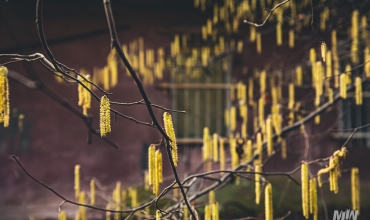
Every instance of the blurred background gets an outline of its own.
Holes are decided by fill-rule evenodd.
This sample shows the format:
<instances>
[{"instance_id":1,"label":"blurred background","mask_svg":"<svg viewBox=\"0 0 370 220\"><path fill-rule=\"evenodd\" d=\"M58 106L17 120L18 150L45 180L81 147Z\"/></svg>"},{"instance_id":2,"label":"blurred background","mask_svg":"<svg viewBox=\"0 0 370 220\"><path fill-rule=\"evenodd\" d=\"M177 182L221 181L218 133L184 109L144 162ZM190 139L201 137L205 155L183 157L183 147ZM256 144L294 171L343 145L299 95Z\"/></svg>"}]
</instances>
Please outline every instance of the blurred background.
<instances>
[{"instance_id":1,"label":"blurred background","mask_svg":"<svg viewBox=\"0 0 370 220\"><path fill-rule=\"evenodd\" d=\"M363 79L363 105L356 105L354 88L349 91L347 99L340 99L320 113L320 117L307 121L303 135L298 127L281 135L287 147L286 160L281 155L281 143L275 143L275 154L264 163L265 170L288 172L298 167L303 159L313 160L330 156L344 144L355 128L370 123L370 98L367 77L369 54L368 26L370 3L366 1L349 1L313 0L313 14L310 1L291 1L275 11L265 25L258 28L242 22L246 19L260 24L269 12L263 8L271 8L280 2L269 0L182 1L159 0L113 1L112 6L119 39L131 62L138 73L152 102L167 108L185 110L186 114L172 113L180 154L178 170L181 179L195 171L202 163L203 128L208 127L211 134L216 133L225 138L231 135L253 139L255 132L262 128L259 102L263 102L262 121L270 115L274 105L278 103L283 127L293 124L328 102L331 94L339 94L339 74L345 72L354 84L357 75ZM112 115L112 131L107 137L120 146L116 150L97 136L93 136L91 145L87 143L88 131L83 121L39 89L30 89L10 77L9 81L11 116L9 128L0 127L0 219L56 219L60 199L25 175L10 156L15 154L27 170L35 177L68 198L74 198L74 165L79 164L81 168L82 189L88 191L90 179L95 178L101 194L96 204L104 207L117 181L122 182L122 189L133 185L143 191L144 173L147 168L147 149L150 144L161 142L161 134L154 128ZM98 85L112 93L111 101L130 103L142 100L135 84L119 60L117 82L112 75L109 81L102 76L110 54L110 37L102 1L90 0L66 1L50 0L44 2L43 19L45 35L51 50L58 61L78 71L89 73ZM366 169L369 165L370 128L366 127L357 131L346 145L350 154L343 164L343 174L339 181L339 194L329 192L327 183L319 196L319 219L325 219L326 212L331 220L334 210L351 209L350 167L360 168L361 190L361 220L369 216L369 177ZM36 22L36 1L9 0L0 2L0 54L22 54L45 53L38 37ZM242 180L239 184L231 184L216 193L220 206L221 218L233 219L251 216L263 218L263 205L254 204L254 182ZM37 73L49 87L79 110L77 84L64 82L37 62L18 62L6 65L8 69L32 80L32 73ZM287 219L303 219L301 212L300 187L282 177L270 178L274 186L275 218L291 212ZM150 123L150 118L144 105L111 106L123 114ZM99 128L99 103L93 99L89 113L93 118L93 127ZM322 42L332 53L332 68L329 73L321 54ZM163 147L165 185L173 181L168 159ZM322 65L325 82L316 80L311 72L317 60ZM321 83L325 91L317 99L315 83ZM91 211L91 219L104 219L105 213ZM72 219L78 207L64 205ZM324 166L312 165L309 170L314 174ZM154 108L157 118L162 121L163 110ZM357 9L358 25L354 31L354 13ZM336 31L336 44L333 43L333 30ZM19 115L25 116L20 127ZM292 100L290 86L295 86ZM138 192L144 200L148 194ZM301 67L302 75L297 74L297 67ZM103 95L100 91L94 90L99 97ZM312 61L312 47L316 58ZM7 59L1 58L0 63L5 63ZM220 168L216 162L212 168ZM265 77L263 86L261 75ZM310 149L305 152L308 143Z\"/></svg>"}]
</instances>

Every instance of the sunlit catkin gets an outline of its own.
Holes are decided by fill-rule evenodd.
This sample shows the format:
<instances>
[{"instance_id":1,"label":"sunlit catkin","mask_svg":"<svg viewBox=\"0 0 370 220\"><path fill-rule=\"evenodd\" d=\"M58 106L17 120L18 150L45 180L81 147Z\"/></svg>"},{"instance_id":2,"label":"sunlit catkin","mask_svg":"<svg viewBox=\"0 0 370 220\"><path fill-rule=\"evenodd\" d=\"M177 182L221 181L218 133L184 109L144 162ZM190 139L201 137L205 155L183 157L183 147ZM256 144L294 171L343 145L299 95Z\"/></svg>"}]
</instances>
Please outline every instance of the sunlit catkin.
<instances>
[{"instance_id":1,"label":"sunlit catkin","mask_svg":"<svg viewBox=\"0 0 370 220\"><path fill-rule=\"evenodd\" d=\"M212 213L212 220L219 220L219 212L218 203L216 202L211 205Z\"/></svg>"},{"instance_id":2,"label":"sunlit catkin","mask_svg":"<svg viewBox=\"0 0 370 220\"><path fill-rule=\"evenodd\" d=\"M4 127L8 127L9 125L10 114L9 99L9 93L8 74L8 70L6 67L2 66L0 66L0 123L4 123Z\"/></svg>"},{"instance_id":3,"label":"sunlit catkin","mask_svg":"<svg viewBox=\"0 0 370 220\"><path fill-rule=\"evenodd\" d=\"M107 134L111 132L110 117L110 104L109 100L105 94L101 99L100 102L100 129L101 137L105 137Z\"/></svg>"},{"instance_id":4,"label":"sunlit catkin","mask_svg":"<svg viewBox=\"0 0 370 220\"><path fill-rule=\"evenodd\" d=\"M273 203L272 192L272 188L271 183L268 183L265 188L265 219L268 220L273 220Z\"/></svg>"},{"instance_id":5,"label":"sunlit catkin","mask_svg":"<svg viewBox=\"0 0 370 220\"><path fill-rule=\"evenodd\" d=\"M170 142L171 150L171 154L173 162L175 167L177 167L178 161L178 150L176 140L175 132L173 126L172 118L170 114L167 112L166 111L163 115L164 125L166 133L171 140Z\"/></svg>"},{"instance_id":6,"label":"sunlit catkin","mask_svg":"<svg viewBox=\"0 0 370 220\"><path fill-rule=\"evenodd\" d=\"M213 134L213 139L212 143L213 147L212 153L213 151L213 160L214 162L218 162L219 161L219 157L218 142L218 136L215 132L215 134Z\"/></svg>"},{"instance_id":7,"label":"sunlit catkin","mask_svg":"<svg viewBox=\"0 0 370 220\"><path fill-rule=\"evenodd\" d=\"M95 205L95 179L92 179L90 182L90 205Z\"/></svg>"},{"instance_id":8,"label":"sunlit catkin","mask_svg":"<svg viewBox=\"0 0 370 220\"><path fill-rule=\"evenodd\" d=\"M210 205L205 205L204 214L204 218L205 220L209 220L211 218L211 214Z\"/></svg>"},{"instance_id":9,"label":"sunlit catkin","mask_svg":"<svg viewBox=\"0 0 370 220\"><path fill-rule=\"evenodd\" d=\"M156 213L156 220L161 220L161 214L159 210L157 210Z\"/></svg>"},{"instance_id":10,"label":"sunlit catkin","mask_svg":"<svg viewBox=\"0 0 370 220\"><path fill-rule=\"evenodd\" d=\"M235 131L237 124L237 119L236 110L235 106L231 106L229 111L230 113L230 127L231 131Z\"/></svg>"},{"instance_id":11,"label":"sunlit catkin","mask_svg":"<svg viewBox=\"0 0 370 220\"><path fill-rule=\"evenodd\" d=\"M352 204L352 210L357 210L359 215L360 213L360 187L359 172L358 168L352 168L351 171L351 186Z\"/></svg>"},{"instance_id":12,"label":"sunlit catkin","mask_svg":"<svg viewBox=\"0 0 370 220\"><path fill-rule=\"evenodd\" d=\"M362 105L363 98L362 93L362 82L361 77L357 76L355 79L355 101L356 105Z\"/></svg>"},{"instance_id":13,"label":"sunlit catkin","mask_svg":"<svg viewBox=\"0 0 370 220\"><path fill-rule=\"evenodd\" d=\"M309 193L309 181L308 166L306 162L302 161L301 168L301 179L302 201L302 205L303 215L307 220L309 217Z\"/></svg>"},{"instance_id":14,"label":"sunlit catkin","mask_svg":"<svg viewBox=\"0 0 370 220\"><path fill-rule=\"evenodd\" d=\"M314 218L312 219L317 220L318 220L318 212L317 195L316 178L312 178L311 180L310 178L310 210L310 214L312 214Z\"/></svg>"},{"instance_id":15,"label":"sunlit catkin","mask_svg":"<svg viewBox=\"0 0 370 220\"><path fill-rule=\"evenodd\" d=\"M74 183L75 195L77 202L79 197L80 191L80 165L75 165L74 172Z\"/></svg>"},{"instance_id":16,"label":"sunlit catkin","mask_svg":"<svg viewBox=\"0 0 370 220\"><path fill-rule=\"evenodd\" d=\"M149 185L153 185L154 184L155 176L155 145L150 145L149 149L148 150L148 163L149 181Z\"/></svg>"},{"instance_id":17,"label":"sunlit catkin","mask_svg":"<svg viewBox=\"0 0 370 220\"><path fill-rule=\"evenodd\" d=\"M259 204L260 202L261 186L261 181L260 183L261 179L260 172L262 171L262 167L259 165L255 165L255 198L256 204Z\"/></svg>"}]
</instances>

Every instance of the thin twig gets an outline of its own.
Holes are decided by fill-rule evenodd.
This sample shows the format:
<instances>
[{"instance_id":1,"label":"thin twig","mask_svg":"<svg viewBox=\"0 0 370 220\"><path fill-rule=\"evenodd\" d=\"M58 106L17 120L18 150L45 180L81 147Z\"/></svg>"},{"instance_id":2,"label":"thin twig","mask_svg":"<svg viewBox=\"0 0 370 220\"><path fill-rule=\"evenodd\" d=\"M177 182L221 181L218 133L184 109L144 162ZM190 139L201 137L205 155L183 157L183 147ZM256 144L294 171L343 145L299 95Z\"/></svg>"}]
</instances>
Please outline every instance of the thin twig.
<instances>
[{"instance_id":1,"label":"thin twig","mask_svg":"<svg viewBox=\"0 0 370 220\"><path fill-rule=\"evenodd\" d=\"M244 24L245 23L252 25L256 27L260 27L264 25L267 21L271 15L276 9L290 1L291 0L284 0L283 2L279 3L276 5L271 9L264 8L266 9L264 10L268 10L269 12L264 21L260 24L254 23L255 22L250 22L246 20L244 20Z\"/></svg>"}]
</instances>

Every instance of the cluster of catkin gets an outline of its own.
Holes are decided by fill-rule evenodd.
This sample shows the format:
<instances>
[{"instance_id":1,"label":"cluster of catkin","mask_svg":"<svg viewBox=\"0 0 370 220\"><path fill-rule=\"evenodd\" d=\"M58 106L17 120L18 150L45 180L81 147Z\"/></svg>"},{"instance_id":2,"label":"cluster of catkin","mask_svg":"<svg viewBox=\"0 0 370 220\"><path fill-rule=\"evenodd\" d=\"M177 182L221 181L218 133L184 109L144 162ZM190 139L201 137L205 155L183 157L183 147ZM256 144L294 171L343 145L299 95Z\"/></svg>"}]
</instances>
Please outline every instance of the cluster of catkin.
<instances>
[{"instance_id":1,"label":"cluster of catkin","mask_svg":"<svg viewBox=\"0 0 370 220\"><path fill-rule=\"evenodd\" d=\"M107 134L111 132L111 128L110 111L110 104L109 100L105 94L102 98L101 96L100 105L100 131L101 137L105 137Z\"/></svg>"},{"instance_id":2,"label":"cluster of catkin","mask_svg":"<svg viewBox=\"0 0 370 220\"><path fill-rule=\"evenodd\" d=\"M343 160L347 157L348 153L347 149L345 147L341 147L343 148L334 152L329 161L329 166L325 168L319 170L317 174L318 182L318 183L321 188L322 184L322 175L325 173L329 173L330 191L332 191L335 193L339 192L338 191L338 179L341 175L341 164Z\"/></svg>"},{"instance_id":3,"label":"cluster of catkin","mask_svg":"<svg viewBox=\"0 0 370 220\"><path fill-rule=\"evenodd\" d=\"M303 216L307 219L308 219L310 214L312 214L314 220L318 220L318 214L317 195L316 182L316 178L313 178L309 179L309 168L308 164L304 161L302 161L301 168L301 180L302 188L301 186L302 194L302 204Z\"/></svg>"},{"instance_id":4,"label":"cluster of catkin","mask_svg":"<svg viewBox=\"0 0 370 220\"><path fill-rule=\"evenodd\" d=\"M9 93L8 74L8 70L6 67L2 66L0 66L0 123L4 123L4 127L8 127L9 125L10 114L9 99Z\"/></svg>"},{"instance_id":5,"label":"cluster of catkin","mask_svg":"<svg viewBox=\"0 0 370 220\"><path fill-rule=\"evenodd\" d=\"M75 198L78 203L83 204L87 204L86 200L86 196L87 196L85 192L81 190L81 183L80 178L81 180L80 171L80 165L75 165L74 172L74 182ZM90 205L94 205L95 203L95 181L93 178L90 183L90 196L89 194L90 201ZM86 207L81 206L80 205L75 219L78 220L87 220L86 209ZM66 220L66 213L62 211L59 215L58 219L61 220Z\"/></svg>"},{"instance_id":6,"label":"cluster of catkin","mask_svg":"<svg viewBox=\"0 0 370 220\"><path fill-rule=\"evenodd\" d=\"M215 193L212 189L209 193L209 200L208 204L206 204L204 211L204 219L213 220L219 220L219 213L218 202L216 202L216 198Z\"/></svg>"},{"instance_id":7,"label":"cluster of catkin","mask_svg":"<svg viewBox=\"0 0 370 220\"><path fill-rule=\"evenodd\" d=\"M159 193L159 184L163 182L162 165L162 155L159 149L157 150L155 149L155 145L150 145L148 152L148 179L149 185L153 186L153 193L156 195L160 194Z\"/></svg>"},{"instance_id":8,"label":"cluster of catkin","mask_svg":"<svg viewBox=\"0 0 370 220\"><path fill-rule=\"evenodd\" d=\"M90 75L84 75L85 79L79 76L78 79L80 82L78 85L78 105L83 107L83 115L87 115L88 108L89 110L91 106L91 94L89 90L91 89L91 85L89 81L90 77Z\"/></svg>"}]
</instances>

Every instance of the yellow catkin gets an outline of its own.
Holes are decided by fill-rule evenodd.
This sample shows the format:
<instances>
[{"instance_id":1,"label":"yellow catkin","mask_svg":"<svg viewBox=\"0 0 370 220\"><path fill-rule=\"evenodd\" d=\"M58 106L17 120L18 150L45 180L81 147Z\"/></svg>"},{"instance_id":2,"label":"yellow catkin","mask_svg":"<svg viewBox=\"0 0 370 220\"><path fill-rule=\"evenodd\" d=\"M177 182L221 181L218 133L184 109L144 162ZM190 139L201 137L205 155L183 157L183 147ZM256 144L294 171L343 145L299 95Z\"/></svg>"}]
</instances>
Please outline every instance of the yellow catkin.
<instances>
[{"instance_id":1,"label":"yellow catkin","mask_svg":"<svg viewBox=\"0 0 370 220\"><path fill-rule=\"evenodd\" d=\"M113 191L112 195L112 199L114 203L115 209L117 211L119 211L121 207L121 182L118 181L114 190ZM120 218L120 213L116 212L115 214L114 212L114 220L119 220Z\"/></svg>"},{"instance_id":2,"label":"yellow catkin","mask_svg":"<svg viewBox=\"0 0 370 220\"><path fill-rule=\"evenodd\" d=\"M93 178L90 182L90 205L95 205L95 181Z\"/></svg>"},{"instance_id":3,"label":"yellow catkin","mask_svg":"<svg viewBox=\"0 0 370 220\"><path fill-rule=\"evenodd\" d=\"M166 111L163 115L164 124L165 130L167 134L171 140L170 144L171 148L171 154L173 162L175 167L177 167L178 161L178 148L176 142L176 138L171 115L167 112Z\"/></svg>"},{"instance_id":4,"label":"yellow catkin","mask_svg":"<svg viewBox=\"0 0 370 220\"><path fill-rule=\"evenodd\" d=\"M149 185L153 185L154 184L155 176L155 145L150 145L149 149L148 150L148 162L149 178Z\"/></svg>"},{"instance_id":5,"label":"yellow catkin","mask_svg":"<svg viewBox=\"0 0 370 220\"><path fill-rule=\"evenodd\" d=\"M260 165L256 165L255 168L255 197L256 204L259 204L260 202L261 186L261 181L260 183L261 178L260 173L262 171L262 167Z\"/></svg>"},{"instance_id":6,"label":"yellow catkin","mask_svg":"<svg viewBox=\"0 0 370 220\"><path fill-rule=\"evenodd\" d=\"M302 86L303 84L303 77L302 68L300 65L296 67L296 74L295 81L297 86Z\"/></svg>"},{"instance_id":7,"label":"yellow catkin","mask_svg":"<svg viewBox=\"0 0 370 220\"><path fill-rule=\"evenodd\" d=\"M257 152L256 152L258 156L258 159L255 160L255 164L257 165L261 165L263 160L263 152L262 139L262 135L261 133L257 133L256 140L256 148Z\"/></svg>"},{"instance_id":8,"label":"yellow catkin","mask_svg":"<svg viewBox=\"0 0 370 220\"><path fill-rule=\"evenodd\" d=\"M352 14L352 19L351 34L352 38L351 51L351 61L354 63L358 63L358 47L359 41L358 43L359 27L358 16L359 12L356 10L354 10Z\"/></svg>"},{"instance_id":9,"label":"yellow catkin","mask_svg":"<svg viewBox=\"0 0 370 220\"><path fill-rule=\"evenodd\" d=\"M362 105L363 100L362 91L362 82L361 77L357 76L355 80L355 101L356 105Z\"/></svg>"},{"instance_id":10,"label":"yellow catkin","mask_svg":"<svg viewBox=\"0 0 370 220\"><path fill-rule=\"evenodd\" d=\"M101 137L105 137L107 134L111 132L110 117L110 104L109 100L105 94L101 99L100 104L100 129Z\"/></svg>"},{"instance_id":11,"label":"yellow catkin","mask_svg":"<svg viewBox=\"0 0 370 220\"><path fill-rule=\"evenodd\" d=\"M212 142L213 148L212 152L213 150L213 160L214 162L218 162L219 160L218 142L218 136L215 132L215 134L213 134L213 140Z\"/></svg>"},{"instance_id":12,"label":"yellow catkin","mask_svg":"<svg viewBox=\"0 0 370 220\"><path fill-rule=\"evenodd\" d=\"M116 56L116 50L114 49L112 49L109 54L107 58L107 62L109 69L111 78L110 83L111 81L111 87L115 87L117 85L118 81L118 64Z\"/></svg>"},{"instance_id":13,"label":"yellow catkin","mask_svg":"<svg viewBox=\"0 0 370 220\"><path fill-rule=\"evenodd\" d=\"M65 211L60 211L62 212L59 212L58 216L58 220L67 220L67 215Z\"/></svg>"},{"instance_id":14,"label":"yellow catkin","mask_svg":"<svg viewBox=\"0 0 370 220\"><path fill-rule=\"evenodd\" d=\"M266 120L266 134L267 148L267 152L268 156L272 155L273 153L273 134L272 125L271 116L269 116Z\"/></svg>"},{"instance_id":15,"label":"yellow catkin","mask_svg":"<svg viewBox=\"0 0 370 220\"><path fill-rule=\"evenodd\" d=\"M272 192L272 188L271 183L268 183L265 188L265 219L268 220L273 220L273 203Z\"/></svg>"},{"instance_id":16,"label":"yellow catkin","mask_svg":"<svg viewBox=\"0 0 370 220\"><path fill-rule=\"evenodd\" d=\"M184 207L183 210L183 220L189 220L189 211L187 207Z\"/></svg>"},{"instance_id":17,"label":"yellow catkin","mask_svg":"<svg viewBox=\"0 0 370 220\"><path fill-rule=\"evenodd\" d=\"M282 44L282 26L279 22L277 25L276 23L276 42L277 46L281 46Z\"/></svg>"},{"instance_id":18,"label":"yellow catkin","mask_svg":"<svg viewBox=\"0 0 370 220\"><path fill-rule=\"evenodd\" d=\"M219 212L218 203L216 202L212 204L211 206L212 208L211 207L212 211L212 220L219 220Z\"/></svg>"},{"instance_id":19,"label":"yellow catkin","mask_svg":"<svg viewBox=\"0 0 370 220\"><path fill-rule=\"evenodd\" d=\"M301 168L301 179L302 201L302 205L303 215L307 220L309 217L309 199L308 195L309 191L309 181L308 166L306 162L302 161Z\"/></svg>"},{"instance_id":20,"label":"yellow catkin","mask_svg":"<svg viewBox=\"0 0 370 220\"><path fill-rule=\"evenodd\" d=\"M162 172L162 155L159 149L155 153L155 167L154 176L153 193L156 195L160 194L159 193L159 186L162 181L163 183Z\"/></svg>"},{"instance_id":21,"label":"yellow catkin","mask_svg":"<svg viewBox=\"0 0 370 220\"><path fill-rule=\"evenodd\" d=\"M232 162L231 160L232 167L233 169L237 167L239 163L239 159L236 148L237 147L236 143L236 139L231 132L229 139L229 145L231 158Z\"/></svg>"},{"instance_id":22,"label":"yellow catkin","mask_svg":"<svg viewBox=\"0 0 370 220\"><path fill-rule=\"evenodd\" d=\"M262 45L261 34L258 32L256 35L256 49L258 54L261 54L262 52Z\"/></svg>"},{"instance_id":23,"label":"yellow catkin","mask_svg":"<svg viewBox=\"0 0 370 220\"><path fill-rule=\"evenodd\" d=\"M341 74L340 77L340 96L342 99L346 99L347 97L347 78L346 74Z\"/></svg>"},{"instance_id":24,"label":"yellow catkin","mask_svg":"<svg viewBox=\"0 0 370 220\"><path fill-rule=\"evenodd\" d=\"M209 139L210 139L209 135L209 131L208 127L204 127L203 130L203 150L202 148L203 154L203 161L205 162L209 160L212 155L209 155L210 150L208 149L212 146L209 146Z\"/></svg>"},{"instance_id":25,"label":"yellow catkin","mask_svg":"<svg viewBox=\"0 0 370 220\"><path fill-rule=\"evenodd\" d=\"M256 28L254 26L250 25L250 40L251 42L255 42L256 40L256 34L257 36L256 32Z\"/></svg>"},{"instance_id":26,"label":"yellow catkin","mask_svg":"<svg viewBox=\"0 0 370 220\"><path fill-rule=\"evenodd\" d=\"M214 190L211 190L209 193L209 204L211 204L215 203L216 199Z\"/></svg>"},{"instance_id":27,"label":"yellow catkin","mask_svg":"<svg viewBox=\"0 0 370 220\"><path fill-rule=\"evenodd\" d=\"M82 206L79 206L79 210L77 215L79 220L87 220L86 211L86 207ZM80 204L86 204L86 196L85 192L81 191L79 195L79 199L78 200Z\"/></svg>"},{"instance_id":28,"label":"yellow catkin","mask_svg":"<svg viewBox=\"0 0 370 220\"><path fill-rule=\"evenodd\" d=\"M289 86L289 97L288 108L292 110L294 106L295 102L295 91L294 84L290 83Z\"/></svg>"},{"instance_id":29,"label":"yellow catkin","mask_svg":"<svg viewBox=\"0 0 370 220\"><path fill-rule=\"evenodd\" d=\"M324 62L326 61L326 57L327 47L325 42L321 42L321 52L322 58Z\"/></svg>"},{"instance_id":30,"label":"yellow catkin","mask_svg":"<svg viewBox=\"0 0 370 220\"><path fill-rule=\"evenodd\" d=\"M222 137L219 142L221 143L219 143L220 157L220 168L221 170L225 170L226 168L226 159L224 145L224 140Z\"/></svg>"},{"instance_id":31,"label":"yellow catkin","mask_svg":"<svg viewBox=\"0 0 370 220\"><path fill-rule=\"evenodd\" d=\"M134 208L138 206L137 191L137 189L131 187L127 190L129 190L129 195L131 199L131 204L132 208Z\"/></svg>"},{"instance_id":32,"label":"yellow catkin","mask_svg":"<svg viewBox=\"0 0 370 220\"><path fill-rule=\"evenodd\" d=\"M159 210L157 210L156 213L156 220L161 220L161 214Z\"/></svg>"},{"instance_id":33,"label":"yellow catkin","mask_svg":"<svg viewBox=\"0 0 370 220\"><path fill-rule=\"evenodd\" d=\"M295 44L295 36L294 31L295 30L291 29L289 31L289 48L294 48Z\"/></svg>"},{"instance_id":34,"label":"yellow catkin","mask_svg":"<svg viewBox=\"0 0 370 220\"><path fill-rule=\"evenodd\" d=\"M235 131L237 125L237 121L236 118L237 120L236 110L235 106L231 106L229 112L230 110L230 127L231 131Z\"/></svg>"},{"instance_id":35,"label":"yellow catkin","mask_svg":"<svg viewBox=\"0 0 370 220\"><path fill-rule=\"evenodd\" d=\"M262 70L264 71L261 71L260 76L260 93L263 94L266 92L266 70Z\"/></svg>"},{"instance_id":36,"label":"yellow catkin","mask_svg":"<svg viewBox=\"0 0 370 220\"><path fill-rule=\"evenodd\" d=\"M217 3L214 4L213 17L213 24L217 24L218 23L219 13L219 7Z\"/></svg>"},{"instance_id":37,"label":"yellow catkin","mask_svg":"<svg viewBox=\"0 0 370 220\"><path fill-rule=\"evenodd\" d=\"M316 178L312 178L311 180L310 178L310 187L310 214L312 214L314 220L318 220L318 212L317 195Z\"/></svg>"},{"instance_id":38,"label":"yellow catkin","mask_svg":"<svg viewBox=\"0 0 370 220\"><path fill-rule=\"evenodd\" d=\"M75 194L76 200L78 200L80 193L80 165L75 165L74 172L74 184Z\"/></svg>"},{"instance_id":39,"label":"yellow catkin","mask_svg":"<svg viewBox=\"0 0 370 220\"><path fill-rule=\"evenodd\" d=\"M8 127L9 125L10 114L9 99L9 93L8 74L8 70L6 67L2 66L0 66L0 123L4 123L4 127Z\"/></svg>"},{"instance_id":40,"label":"yellow catkin","mask_svg":"<svg viewBox=\"0 0 370 220\"><path fill-rule=\"evenodd\" d=\"M205 206L204 215L204 219L207 220L205 219L209 220L211 217L211 213L210 206L208 205Z\"/></svg>"},{"instance_id":41,"label":"yellow catkin","mask_svg":"<svg viewBox=\"0 0 370 220\"><path fill-rule=\"evenodd\" d=\"M352 210L357 210L359 215L360 213L360 187L359 172L358 168L352 168L351 171L351 186L352 204Z\"/></svg>"}]
</instances>

